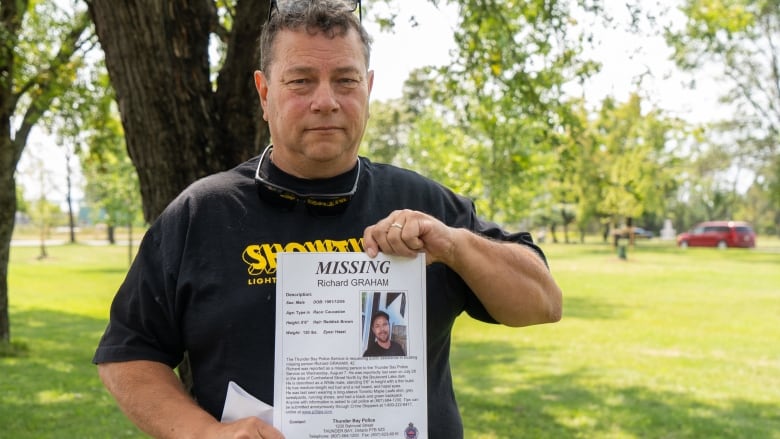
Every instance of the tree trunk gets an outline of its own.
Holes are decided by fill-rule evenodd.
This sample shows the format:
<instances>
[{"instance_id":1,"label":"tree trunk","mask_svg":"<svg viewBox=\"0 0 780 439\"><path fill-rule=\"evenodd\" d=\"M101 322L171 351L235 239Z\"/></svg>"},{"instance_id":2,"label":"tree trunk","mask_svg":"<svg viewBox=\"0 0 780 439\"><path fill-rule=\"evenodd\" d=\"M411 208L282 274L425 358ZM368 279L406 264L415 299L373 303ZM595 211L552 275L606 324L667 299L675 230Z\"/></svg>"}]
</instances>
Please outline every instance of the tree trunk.
<instances>
[{"instance_id":1,"label":"tree trunk","mask_svg":"<svg viewBox=\"0 0 780 439\"><path fill-rule=\"evenodd\" d=\"M252 75L258 63L255 59L256 45L267 11L268 1L236 1L232 30L227 37L227 53L214 88L210 70L209 53L209 38L218 25L216 7L213 0L93 0L87 3L105 56L111 82L116 92L129 154L138 172L145 220L151 222L182 189L200 177L232 167L258 153L268 138L267 128L258 114L259 103L254 89Z\"/></svg>"},{"instance_id":2,"label":"tree trunk","mask_svg":"<svg viewBox=\"0 0 780 439\"><path fill-rule=\"evenodd\" d=\"M49 219L42 215L41 223L39 231L40 232L39 239L39 248L40 252L37 259L41 260L47 258L48 256L46 244L46 240L48 236L49 232L48 223Z\"/></svg>"},{"instance_id":3,"label":"tree trunk","mask_svg":"<svg viewBox=\"0 0 780 439\"><path fill-rule=\"evenodd\" d=\"M81 13L75 16L71 27L63 33L58 52L39 73L36 79L30 82L26 93L22 96L17 95L14 86L14 81L17 58L14 52L19 38L19 33L28 2L24 1L2 1L0 5L0 28L2 32L2 44L0 44L0 342L10 342L10 329L8 309L8 285L7 281L11 239L15 223L16 202L16 186L14 175L31 130L49 108L60 88L71 83L73 75L62 73L69 70L73 56L79 48L78 42L89 23L85 14ZM11 125L11 116L23 114L17 128L12 136ZM26 110L22 111L20 101L28 104Z\"/></svg>"},{"instance_id":4,"label":"tree trunk","mask_svg":"<svg viewBox=\"0 0 780 439\"><path fill-rule=\"evenodd\" d=\"M88 4L105 57L111 82L116 92L129 155L138 171L145 220L151 223L181 190L198 178L232 167L260 152L269 137L266 123L259 117L259 102L254 88L253 73L260 65L256 57L258 39L267 15L269 0L236 0L231 30L223 39L227 44L226 55L214 88L210 74L209 37L220 28L213 0L90 0ZM181 380L189 390L192 384L187 354L179 369Z\"/></svg>"},{"instance_id":5,"label":"tree trunk","mask_svg":"<svg viewBox=\"0 0 780 439\"><path fill-rule=\"evenodd\" d=\"M76 226L75 221L75 217L73 209L72 190L72 170L71 166L72 154L69 149L66 153L66 195L67 211L69 223L69 242L74 245L76 241L75 228Z\"/></svg>"},{"instance_id":6,"label":"tree trunk","mask_svg":"<svg viewBox=\"0 0 780 439\"><path fill-rule=\"evenodd\" d=\"M8 269L10 257L10 246L15 223L15 216L17 204L16 191L16 183L14 177L16 167L20 159L23 147L11 139L10 130L10 124L0 123L0 343L10 343L10 325L8 291ZM5 113L6 107L0 104L0 120L5 121L10 120L10 113ZM0 102L8 96L6 92L11 90L1 89ZM2 77L2 71L0 71L0 77Z\"/></svg>"},{"instance_id":7,"label":"tree trunk","mask_svg":"<svg viewBox=\"0 0 780 439\"><path fill-rule=\"evenodd\" d=\"M10 323L8 303L8 270L10 254L10 244L15 222L16 202L16 185L13 177L16 164L8 164L12 151L12 146L7 137L3 136L0 139L0 184L0 344L10 343Z\"/></svg>"},{"instance_id":8,"label":"tree trunk","mask_svg":"<svg viewBox=\"0 0 780 439\"><path fill-rule=\"evenodd\" d=\"M21 156L21 146L11 138L11 125L10 120L13 114L13 107L9 104L14 98L14 48L18 39L18 31L20 27L23 13L22 6L14 2L3 2L0 8L0 27L3 31L3 42L0 46L0 344L10 343L10 323L8 301L8 269L10 253L10 245L15 222L15 214L17 205L16 194L16 187L14 176L18 162Z\"/></svg>"}]
</instances>

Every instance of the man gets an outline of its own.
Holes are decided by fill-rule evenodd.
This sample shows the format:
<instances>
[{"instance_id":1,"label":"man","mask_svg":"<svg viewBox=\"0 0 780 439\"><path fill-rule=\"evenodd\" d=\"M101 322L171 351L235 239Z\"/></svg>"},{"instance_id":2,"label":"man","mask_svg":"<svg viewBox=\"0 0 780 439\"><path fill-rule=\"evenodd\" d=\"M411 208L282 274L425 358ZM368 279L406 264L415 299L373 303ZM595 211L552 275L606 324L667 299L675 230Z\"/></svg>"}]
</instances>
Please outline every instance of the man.
<instances>
[{"instance_id":1,"label":"man","mask_svg":"<svg viewBox=\"0 0 780 439\"><path fill-rule=\"evenodd\" d=\"M276 252L283 251L364 251L372 258L379 252L410 257L424 251L427 263L427 335L429 438L462 439L462 423L455 403L449 364L450 331L456 317L464 311L483 321L519 326L558 321L561 315L561 292L550 274L543 255L527 233L509 234L476 217L472 203L418 174L358 157L358 148L368 117L369 97L374 77L369 67L369 38L354 13L339 0L296 0L282 3L273 13L261 36L261 71L255 72L255 83L274 144L261 155L233 169L196 181L169 205L145 235L138 254L112 304L110 321L94 357L101 378L126 415L150 436L162 438L282 438L280 431L254 417L228 423L218 423L230 379L264 402L273 402ZM191 363L194 400L183 388L174 371L186 352Z\"/></svg>"},{"instance_id":2,"label":"man","mask_svg":"<svg viewBox=\"0 0 780 439\"><path fill-rule=\"evenodd\" d=\"M364 357L385 356L405 356L406 354L400 344L390 339L390 334L389 315L383 311L377 311L373 315L370 323L372 338L369 342L368 346L363 355Z\"/></svg>"}]
</instances>

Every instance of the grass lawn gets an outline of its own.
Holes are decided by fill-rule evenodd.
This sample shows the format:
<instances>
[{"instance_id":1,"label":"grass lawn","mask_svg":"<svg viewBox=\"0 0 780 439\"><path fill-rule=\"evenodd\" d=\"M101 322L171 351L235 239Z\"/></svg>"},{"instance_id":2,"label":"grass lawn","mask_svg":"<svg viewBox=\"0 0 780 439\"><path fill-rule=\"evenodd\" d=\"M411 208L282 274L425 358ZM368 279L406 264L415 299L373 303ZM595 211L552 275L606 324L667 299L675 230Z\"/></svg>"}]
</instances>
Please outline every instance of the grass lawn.
<instances>
[{"instance_id":1,"label":"grass lawn","mask_svg":"<svg viewBox=\"0 0 780 439\"><path fill-rule=\"evenodd\" d=\"M678 249L671 244L644 241L628 251L628 260L620 260L610 246L584 245L545 245L553 271L564 292L564 318L557 324L517 329L486 325L461 317L455 329L453 364L456 391L461 405L468 438L780 438L780 243L769 251L754 250Z\"/></svg>"},{"instance_id":2,"label":"grass lawn","mask_svg":"<svg viewBox=\"0 0 780 439\"><path fill-rule=\"evenodd\" d=\"M38 260L39 247L12 247L9 271L9 299L12 341L25 344L30 351L19 357L0 357L0 437L24 439L106 438L145 437L120 412L100 382L91 359L96 344L106 325L110 301L128 266L127 247L94 247L78 245L48 246L48 258Z\"/></svg>"},{"instance_id":3,"label":"grass lawn","mask_svg":"<svg viewBox=\"0 0 780 439\"><path fill-rule=\"evenodd\" d=\"M774 251L695 249L681 250L659 243L643 242L628 250L628 261L619 260L610 246L545 244L553 272L564 290L564 318L560 323L517 329L483 324L464 317L456 323L452 363L456 389L469 438L780 438L780 241ZM37 247L13 247L9 279L12 340L28 345L29 352L19 357L0 357L0 436L17 439L143 437L121 414L100 383L90 361L96 343L105 326L111 298L127 267L127 249L123 247L50 246L48 259L37 260Z\"/></svg>"}]
</instances>

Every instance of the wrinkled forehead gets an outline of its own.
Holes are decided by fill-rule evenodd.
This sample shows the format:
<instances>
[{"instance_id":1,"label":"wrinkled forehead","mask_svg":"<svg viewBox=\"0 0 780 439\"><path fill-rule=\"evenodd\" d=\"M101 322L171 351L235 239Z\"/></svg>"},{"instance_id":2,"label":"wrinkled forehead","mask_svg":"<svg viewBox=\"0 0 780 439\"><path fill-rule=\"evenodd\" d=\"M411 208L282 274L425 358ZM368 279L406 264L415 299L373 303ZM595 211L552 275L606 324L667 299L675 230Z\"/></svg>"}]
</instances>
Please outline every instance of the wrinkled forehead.
<instances>
[{"instance_id":1,"label":"wrinkled forehead","mask_svg":"<svg viewBox=\"0 0 780 439\"><path fill-rule=\"evenodd\" d=\"M279 34L272 50L273 63L269 65L268 69L274 72L285 71L292 69L319 69L338 70L343 73L347 70L360 74L364 74L369 70L362 55L361 46L354 32L342 36L330 37L321 33L310 33L298 30L285 30Z\"/></svg>"}]
</instances>

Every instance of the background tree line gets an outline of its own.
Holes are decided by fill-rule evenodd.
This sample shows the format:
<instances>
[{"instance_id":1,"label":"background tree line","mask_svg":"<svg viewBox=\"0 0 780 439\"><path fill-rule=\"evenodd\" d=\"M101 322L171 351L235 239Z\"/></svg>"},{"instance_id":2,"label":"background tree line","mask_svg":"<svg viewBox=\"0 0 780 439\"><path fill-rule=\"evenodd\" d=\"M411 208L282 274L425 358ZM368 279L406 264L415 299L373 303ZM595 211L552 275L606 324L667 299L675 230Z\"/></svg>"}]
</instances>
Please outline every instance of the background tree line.
<instances>
[{"instance_id":1,"label":"background tree line","mask_svg":"<svg viewBox=\"0 0 780 439\"><path fill-rule=\"evenodd\" d=\"M702 219L737 218L752 221L762 233L780 233L780 52L780 0L680 0L681 23L648 13L640 1L627 3L638 33L643 22L666 37L678 66L683 70L716 69L723 77L722 99L735 109L730 118L709 126L693 126L654 107L639 84L626 102L609 97L598 103L588 102L577 91L601 66L583 54L595 38L585 20L609 23L614 12L604 0L525 0L517 2L474 0L429 0L458 6L453 62L445 66L418 69L407 79L402 99L372 102L372 115L363 146L366 155L420 171L473 198L482 215L512 227L545 227L568 242L630 219L656 231L670 217L679 231ZM0 287L0 342L9 342L7 266L15 212L19 203L15 172L33 126L39 126L78 156L86 179L86 197L109 213L110 223L126 224L142 210L144 222L151 222L175 195L196 178L230 167L258 153L268 140L268 131L257 114L258 106L250 75L256 67L256 41L267 14L268 1L226 0L0 0ZM398 16L392 12L409 5L397 0L363 0L363 14L391 29ZM389 3L388 13L372 17L372 4ZM735 175L751 179L747 191L740 191Z\"/></svg>"}]
</instances>

